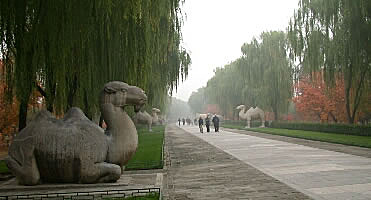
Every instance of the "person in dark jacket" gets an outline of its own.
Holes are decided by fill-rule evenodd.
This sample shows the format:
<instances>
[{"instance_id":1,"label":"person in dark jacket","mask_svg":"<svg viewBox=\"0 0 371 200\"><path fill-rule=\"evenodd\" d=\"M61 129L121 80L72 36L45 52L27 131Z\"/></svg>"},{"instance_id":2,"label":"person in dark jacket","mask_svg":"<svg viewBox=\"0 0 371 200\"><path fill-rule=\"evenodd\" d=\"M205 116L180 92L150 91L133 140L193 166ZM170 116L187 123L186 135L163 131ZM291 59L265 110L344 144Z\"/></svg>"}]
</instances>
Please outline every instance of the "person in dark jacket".
<instances>
[{"instance_id":1,"label":"person in dark jacket","mask_svg":"<svg viewBox=\"0 0 371 200\"><path fill-rule=\"evenodd\" d=\"M198 121L201 134L202 132L203 134L203 120L201 116Z\"/></svg>"},{"instance_id":2,"label":"person in dark jacket","mask_svg":"<svg viewBox=\"0 0 371 200\"><path fill-rule=\"evenodd\" d=\"M178 123L180 127L181 124L181 120L182 119L178 118Z\"/></svg>"},{"instance_id":3,"label":"person in dark jacket","mask_svg":"<svg viewBox=\"0 0 371 200\"><path fill-rule=\"evenodd\" d=\"M208 115L205 119L205 123L207 130L207 132L210 132L210 119Z\"/></svg>"},{"instance_id":4,"label":"person in dark jacket","mask_svg":"<svg viewBox=\"0 0 371 200\"><path fill-rule=\"evenodd\" d=\"M214 114L214 116L212 120L215 130L215 132L219 132L219 119L216 114L215 116Z\"/></svg>"}]
</instances>

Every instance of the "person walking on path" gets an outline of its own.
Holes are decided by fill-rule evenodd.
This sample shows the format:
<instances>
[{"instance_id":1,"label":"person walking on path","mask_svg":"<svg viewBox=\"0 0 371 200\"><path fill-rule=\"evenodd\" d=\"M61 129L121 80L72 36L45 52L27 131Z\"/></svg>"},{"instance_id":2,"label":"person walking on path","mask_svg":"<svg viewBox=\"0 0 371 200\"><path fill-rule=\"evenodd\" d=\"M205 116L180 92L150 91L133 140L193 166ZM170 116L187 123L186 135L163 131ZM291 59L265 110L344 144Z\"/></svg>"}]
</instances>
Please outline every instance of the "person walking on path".
<instances>
[{"instance_id":1,"label":"person walking on path","mask_svg":"<svg viewBox=\"0 0 371 200\"><path fill-rule=\"evenodd\" d=\"M216 114L215 116L214 114L214 116L212 120L215 130L215 132L219 132L219 119Z\"/></svg>"},{"instance_id":2,"label":"person walking on path","mask_svg":"<svg viewBox=\"0 0 371 200\"><path fill-rule=\"evenodd\" d=\"M182 118L182 122L184 126L185 124L185 118Z\"/></svg>"},{"instance_id":3,"label":"person walking on path","mask_svg":"<svg viewBox=\"0 0 371 200\"><path fill-rule=\"evenodd\" d=\"M180 127L181 120L182 119L178 118L178 124Z\"/></svg>"},{"instance_id":4,"label":"person walking on path","mask_svg":"<svg viewBox=\"0 0 371 200\"><path fill-rule=\"evenodd\" d=\"M205 119L205 123L207 130L207 132L210 132L210 119L208 115Z\"/></svg>"},{"instance_id":5,"label":"person walking on path","mask_svg":"<svg viewBox=\"0 0 371 200\"><path fill-rule=\"evenodd\" d=\"M201 116L198 121L199 126L201 134L202 132L203 134L203 120Z\"/></svg>"}]
</instances>

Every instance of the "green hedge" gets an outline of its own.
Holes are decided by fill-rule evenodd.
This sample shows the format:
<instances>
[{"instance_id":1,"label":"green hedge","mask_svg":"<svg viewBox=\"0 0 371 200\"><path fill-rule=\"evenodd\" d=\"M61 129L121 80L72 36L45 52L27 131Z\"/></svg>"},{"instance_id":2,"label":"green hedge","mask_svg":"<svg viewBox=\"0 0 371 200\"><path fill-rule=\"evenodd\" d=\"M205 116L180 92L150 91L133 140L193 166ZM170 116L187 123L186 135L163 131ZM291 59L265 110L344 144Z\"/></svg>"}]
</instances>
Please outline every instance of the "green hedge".
<instances>
[{"instance_id":1,"label":"green hedge","mask_svg":"<svg viewBox=\"0 0 371 200\"><path fill-rule=\"evenodd\" d=\"M274 128L290 129L295 130L302 130L311 131L322 132L333 133L350 135L367 136L371 136L371 126L343 124L327 124L321 123L291 122L287 122L273 121L270 125L269 127Z\"/></svg>"}]
</instances>

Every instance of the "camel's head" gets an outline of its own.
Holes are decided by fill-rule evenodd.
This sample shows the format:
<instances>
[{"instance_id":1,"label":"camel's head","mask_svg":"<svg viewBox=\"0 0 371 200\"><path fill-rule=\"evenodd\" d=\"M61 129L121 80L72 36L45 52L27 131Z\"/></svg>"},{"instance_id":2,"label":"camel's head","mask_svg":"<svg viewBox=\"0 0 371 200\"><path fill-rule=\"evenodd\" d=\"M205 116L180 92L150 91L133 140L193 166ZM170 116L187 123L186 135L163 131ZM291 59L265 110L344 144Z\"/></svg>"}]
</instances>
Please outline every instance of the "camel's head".
<instances>
[{"instance_id":1,"label":"camel's head","mask_svg":"<svg viewBox=\"0 0 371 200\"><path fill-rule=\"evenodd\" d=\"M134 111L136 112L140 111L140 110L144 105L147 101L147 97L145 93L141 88L134 86L129 86L128 92L127 94L126 105L133 105L134 107Z\"/></svg>"},{"instance_id":2,"label":"camel's head","mask_svg":"<svg viewBox=\"0 0 371 200\"><path fill-rule=\"evenodd\" d=\"M241 110L241 109L245 109L245 105L240 105L236 107L236 109Z\"/></svg>"},{"instance_id":3,"label":"camel's head","mask_svg":"<svg viewBox=\"0 0 371 200\"><path fill-rule=\"evenodd\" d=\"M127 84L123 82L119 81L112 81L105 84L100 96L100 105L106 104L107 103L111 103L115 106L117 107L121 107L125 105L127 100L127 96L128 90L130 86Z\"/></svg>"},{"instance_id":4,"label":"camel's head","mask_svg":"<svg viewBox=\"0 0 371 200\"><path fill-rule=\"evenodd\" d=\"M152 108L152 112L155 113L160 113L161 112L160 109L154 108Z\"/></svg>"}]
</instances>

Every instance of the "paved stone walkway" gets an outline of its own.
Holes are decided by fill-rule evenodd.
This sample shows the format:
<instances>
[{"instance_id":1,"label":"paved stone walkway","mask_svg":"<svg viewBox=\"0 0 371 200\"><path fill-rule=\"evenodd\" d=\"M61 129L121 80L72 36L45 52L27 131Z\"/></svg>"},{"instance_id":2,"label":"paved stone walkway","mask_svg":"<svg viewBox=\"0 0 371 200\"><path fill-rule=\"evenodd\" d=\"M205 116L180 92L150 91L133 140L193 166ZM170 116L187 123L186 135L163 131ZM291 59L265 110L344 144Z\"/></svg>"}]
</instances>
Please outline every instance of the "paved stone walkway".
<instances>
[{"instance_id":1,"label":"paved stone walkway","mask_svg":"<svg viewBox=\"0 0 371 200\"><path fill-rule=\"evenodd\" d=\"M108 191L121 190L120 194L116 195L121 197L123 193L127 196L131 196L135 193L142 192L148 192L148 190L152 190L152 192L154 188L162 188L162 182L163 170L147 170L145 171L125 171L124 173L118 181L114 183L81 184L44 184L33 186L28 186L18 185L15 178L4 182L0 182L0 199L6 199L6 196L11 196L11 198L17 195L34 195L34 196L39 194L48 195L59 193L59 194L66 193L74 196L78 193L82 193L79 195L89 195L86 193L95 193L99 194L100 193L95 191ZM82 199L86 198L90 199L93 197L89 194L90 198L86 196L81 197ZM51 199L64 199L62 198L56 198L52 196ZM114 194L117 192L109 192ZM71 198L75 200L75 197ZM48 199L47 197L42 199Z\"/></svg>"},{"instance_id":2,"label":"paved stone walkway","mask_svg":"<svg viewBox=\"0 0 371 200\"><path fill-rule=\"evenodd\" d=\"M247 135L235 133L228 131L222 130L220 134L213 133L200 134L197 127L193 126L182 126L183 129L192 135L196 136L214 146L247 164L252 166L299 191L304 193L315 199L328 199L332 200L351 199L371 199L371 159L369 158L331 151L285 142ZM286 199L284 196L276 199Z\"/></svg>"},{"instance_id":3,"label":"paved stone walkway","mask_svg":"<svg viewBox=\"0 0 371 200\"><path fill-rule=\"evenodd\" d=\"M214 199L242 199L246 200L251 199L264 200L281 199L290 200L295 199L300 200L311 199L307 196L272 177L263 173L250 165L243 162L197 137L173 125L168 125L166 130L165 145L165 150L167 174L164 174L164 184L163 195L164 199L174 199L179 200L198 199L203 200ZM187 129L187 131L193 131L193 129Z\"/></svg>"},{"instance_id":4,"label":"paved stone walkway","mask_svg":"<svg viewBox=\"0 0 371 200\"><path fill-rule=\"evenodd\" d=\"M291 137L262 133L243 130L231 129L225 128L221 128L225 131L233 132L248 135L265 138L268 139L281 141L291 143L322 149L332 151L338 152L355 155L363 157L371 158L371 149L369 148L365 148L361 147L353 146L338 144L309 140Z\"/></svg>"}]
</instances>

